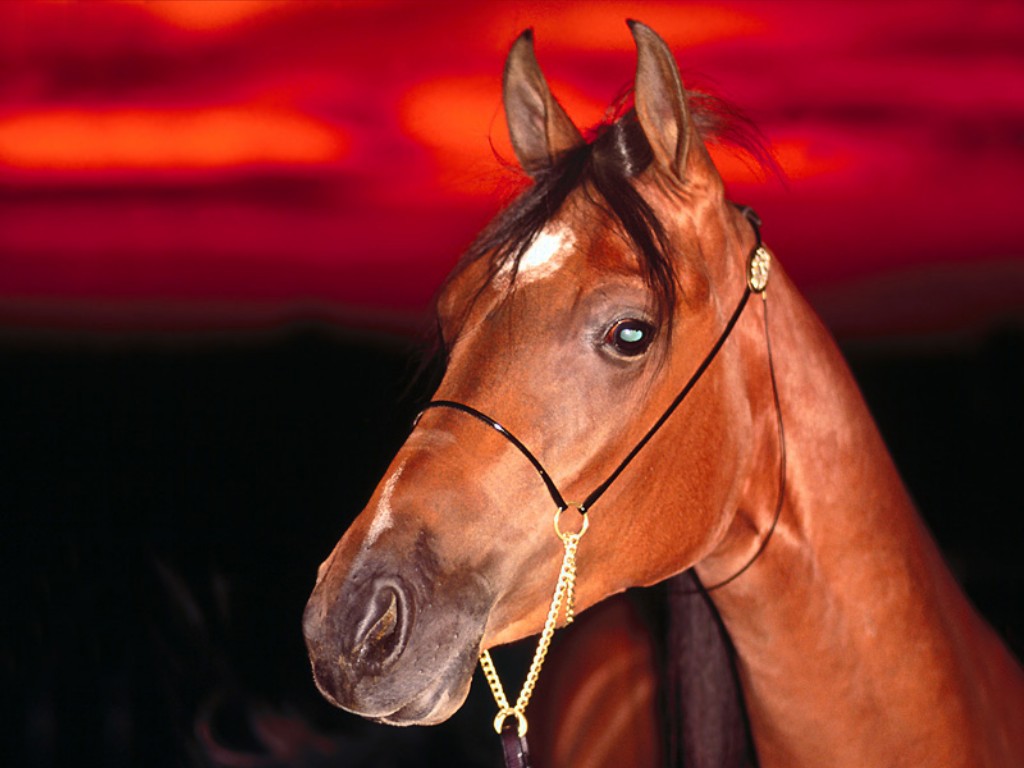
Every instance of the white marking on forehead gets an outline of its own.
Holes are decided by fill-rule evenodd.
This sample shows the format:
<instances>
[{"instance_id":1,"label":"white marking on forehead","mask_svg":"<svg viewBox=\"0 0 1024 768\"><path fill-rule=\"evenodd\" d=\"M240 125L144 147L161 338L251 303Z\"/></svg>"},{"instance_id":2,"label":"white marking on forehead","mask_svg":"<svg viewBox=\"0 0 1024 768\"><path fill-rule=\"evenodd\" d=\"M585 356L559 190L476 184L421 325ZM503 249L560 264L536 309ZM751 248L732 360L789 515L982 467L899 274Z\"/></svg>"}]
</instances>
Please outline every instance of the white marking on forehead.
<instances>
[{"instance_id":1,"label":"white marking on forehead","mask_svg":"<svg viewBox=\"0 0 1024 768\"><path fill-rule=\"evenodd\" d=\"M561 227L553 231L546 229L540 232L523 255L520 261L519 268L520 273L542 277L549 275L561 267L575 242L574 234L567 228Z\"/></svg>"},{"instance_id":2,"label":"white marking on forehead","mask_svg":"<svg viewBox=\"0 0 1024 768\"><path fill-rule=\"evenodd\" d=\"M405 466L403 462L387 480L378 503L376 512L366 537L363 543L363 550L371 548L379 536L394 525L394 517L392 508L390 503L397 483Z\"/></svg>"},{"instance_id":3,"label":"white marking on forehead","mask_svg":"<svg viewBox=\"0 0 1024 768\"><path fill-rule=\"evenodd\" d=\"M538 234L520 259L516 279L528 283L552 276L561 268L576 242L572 231L565 227L547 227ZM507 289L511 278L513 264L509 262L504 265L495 278L495 286L502 290Z\"/></svg>"}]
</instances>

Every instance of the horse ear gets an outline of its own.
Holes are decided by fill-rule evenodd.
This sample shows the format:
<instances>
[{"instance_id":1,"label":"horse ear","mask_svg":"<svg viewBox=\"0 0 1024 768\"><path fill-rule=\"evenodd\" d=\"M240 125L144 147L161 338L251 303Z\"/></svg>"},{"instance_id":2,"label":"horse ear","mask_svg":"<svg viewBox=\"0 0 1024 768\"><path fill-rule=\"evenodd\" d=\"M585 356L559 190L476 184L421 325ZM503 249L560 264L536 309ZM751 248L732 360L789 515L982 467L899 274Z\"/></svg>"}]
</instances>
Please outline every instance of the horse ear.
<instances>
[{"instance_id":1,"label":"horse ear","mask_svg":"<svg viewBox=\"0 0 1024 768\"><path fill-rule=\"evenodd\" d=\"M522 33L512 46L505 66L503 92L505 112L514 151L523 169L532 177L550 167L557 156L584 143L581 134L561 106L552 95L535 57L532 30L528 29Z\"/></svg>"},{"instance_id":2,"label":"horse ear","mask_svg":"<svg viewBox=\"0 0 1024 768\"><path fill-rule=\"evenodd\" d=\"M678 179L683 182L701 167L711 167L710 159L694 123L687 102L676 62L669 48L659 35L641 22L630 20L628 24L635 40L638 56L635 89L635 103L638 120L659 164Z\"/></svg>"}]
</instances>

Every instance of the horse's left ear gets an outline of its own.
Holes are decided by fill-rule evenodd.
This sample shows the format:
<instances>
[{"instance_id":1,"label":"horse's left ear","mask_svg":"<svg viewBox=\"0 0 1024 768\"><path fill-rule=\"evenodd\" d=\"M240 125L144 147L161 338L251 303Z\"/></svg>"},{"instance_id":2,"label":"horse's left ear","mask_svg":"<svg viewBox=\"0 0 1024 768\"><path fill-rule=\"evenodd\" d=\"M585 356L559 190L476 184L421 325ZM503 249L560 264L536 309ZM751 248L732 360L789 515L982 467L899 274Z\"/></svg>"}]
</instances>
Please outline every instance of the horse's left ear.
<instances>
[{"instance_id":1,"label":"horse's left ear","mask_svg":"<svg viewBox=\"0 0 1024 768\"><path fill-rule=\"evenodd\" d=\"M669 48L659 35L641 22L630 20L628 24L635 40L638 56L635 89L635 103L638 120L660 166L683 182L709 170L716 174L689 109L676 62Z\"/></svg>"}]
</instances>

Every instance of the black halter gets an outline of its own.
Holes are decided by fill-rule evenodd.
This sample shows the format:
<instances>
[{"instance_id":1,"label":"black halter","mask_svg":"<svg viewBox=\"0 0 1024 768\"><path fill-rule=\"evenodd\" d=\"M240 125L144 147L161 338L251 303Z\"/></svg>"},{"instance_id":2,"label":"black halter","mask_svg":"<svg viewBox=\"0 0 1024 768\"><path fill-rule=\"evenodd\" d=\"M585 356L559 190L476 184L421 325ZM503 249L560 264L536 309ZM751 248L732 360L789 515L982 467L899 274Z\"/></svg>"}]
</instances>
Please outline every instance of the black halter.
<instances>
[{"instance_id":1,"label":"black halter","mask_svg":"<svg viewBox=\"0 0 1024 768\"><path fill-rule=\"evenodd\" d=\"M783 505L786 465L785 440L768 327L767 301L765 291L771 258L763 247L760 231L761 220L750 206L740 206L740 210L753 227L756 241L748 257L748 278L746 287L735 308L714 345L677 395L651 427L606 479L581 502L567 502L544 467L525 444L500 423L472 406L449 400L435 400L428 403L417 417L417 422L426 410L434 408L449 408L469 415L488 425L504 437L521 452L532 465L544 482L553 501L560 512L574 506L582 516L587 513L673 414L710 366L729 337L753 293L761 294L763 300L767 357L776 414L780 448L778 499L771 525L755 553L746 564L730 577L705 589L709 591L727 585L748 569L764 550L775 529Z\"/></svg>"}]
</instances>

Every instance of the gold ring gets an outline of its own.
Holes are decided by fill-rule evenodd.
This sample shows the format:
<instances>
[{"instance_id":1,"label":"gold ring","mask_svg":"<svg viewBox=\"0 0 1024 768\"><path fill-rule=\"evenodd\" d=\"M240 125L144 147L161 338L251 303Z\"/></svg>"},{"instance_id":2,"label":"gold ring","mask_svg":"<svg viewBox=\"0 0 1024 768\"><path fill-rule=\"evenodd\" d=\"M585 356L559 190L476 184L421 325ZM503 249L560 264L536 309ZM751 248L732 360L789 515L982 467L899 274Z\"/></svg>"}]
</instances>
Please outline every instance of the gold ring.
<instances>
[{"instance_id":1,"label":"gold ring","mask_svg":"<svg viewBox=\"0 0 1024 768\"><path fill-rule=\"evenodd\" d=\"M524 714L516 709L509 707L500 710L494 720L494 728L497 734L501 734L504 721L510 716L515 716L517 721L517 735L521 738L526 735L528 727L527 721Z\"/></svg>"},{"instance_id":2,"label":"gold ring","mask_svg":"<svg viewBox=\"0 0 1024 768\"><path fill-rule=\"evenodd\" d=\"M554 528L556 533L564 543L574 538L578 539L586 532L589 526L589 517L583 508L582 503L576 502L567 502L565 508L556 510L553 520ZM559 523L562 513L570 508L574 508L578 510L583 519L582 527L577 533L566 533L561 530Z\"/></svg>"}]
</instances>

